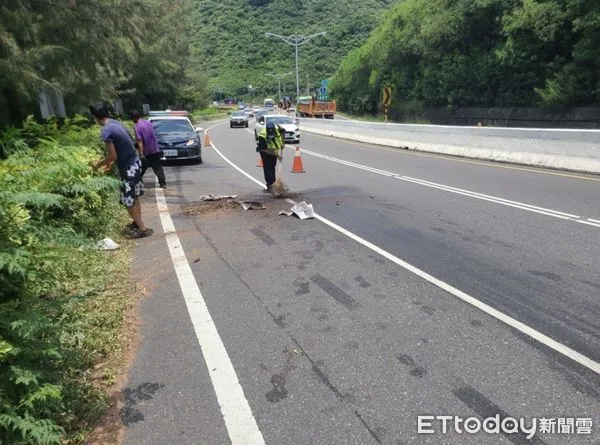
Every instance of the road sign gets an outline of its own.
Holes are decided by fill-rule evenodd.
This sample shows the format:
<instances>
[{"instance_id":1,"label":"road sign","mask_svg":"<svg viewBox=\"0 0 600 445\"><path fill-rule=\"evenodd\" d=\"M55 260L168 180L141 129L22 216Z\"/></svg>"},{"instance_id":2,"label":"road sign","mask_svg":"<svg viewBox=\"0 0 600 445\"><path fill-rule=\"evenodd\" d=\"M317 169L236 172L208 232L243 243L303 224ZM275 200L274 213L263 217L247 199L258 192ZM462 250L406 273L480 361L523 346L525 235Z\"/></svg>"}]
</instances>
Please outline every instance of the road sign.
<instances>
[{"instance_id":1,"label":"road sign","mask_svg":"<svg viewBox=\"0 0 600 445\"><path fill-rule=\"evenodd\" d=\"M318 94L322 96L327 95L327 88L322 86L320 89L319 87Z\"/></svg>"},{"instance_id":2,"label":"road sign","mask_svg":"<svg viewBox=\"0 0 600 445\"><path fill-rule=\"evenodd\" d=\"M392 91L390 87L385 87L383 90L383 103L386 107L387 106L391 105L391 95Z\"/></svg>"},{"instance_id":3,"label":"road sign","mask_svg":"<svg viewBox=\"0 0 600 445\"><path fill-rule=\"evenodd\" d=\"M327 88L328 86L328 79L325 79L321 80L321 87Z\"/></svg>"},{"instance_id":4,"label":"road sign","mask_svg":"<svg viewBox=\"0 0 600 445\"><path fill-rule=\"evenodd\" d=\"M317 100L322 101L327 101L328 99L328 95L319 95L317 98Z\"/></svg>"}]
</instances>

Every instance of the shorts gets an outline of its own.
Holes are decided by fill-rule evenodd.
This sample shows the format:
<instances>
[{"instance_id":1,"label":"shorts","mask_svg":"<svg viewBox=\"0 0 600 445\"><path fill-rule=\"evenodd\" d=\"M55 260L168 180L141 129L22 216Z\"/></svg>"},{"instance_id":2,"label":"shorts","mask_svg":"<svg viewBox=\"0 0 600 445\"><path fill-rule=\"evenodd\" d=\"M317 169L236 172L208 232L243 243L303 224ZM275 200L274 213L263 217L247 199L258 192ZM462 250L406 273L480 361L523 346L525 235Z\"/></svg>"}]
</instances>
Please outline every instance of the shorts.
<instances>
[{"instance_id":1,"label":"shorts","mask_svg":"<svg viewBox=\"0 0 600 445\"><path fill-rule=\"evenodd\" d=\"M141 175L142 169L142 164L139 158L137 158L129 167L126 171L124 177L122 177L120 202L127 207L132 207L136 201L134 199L144 194L144 189Z\"/></svg>"}]
</instances>

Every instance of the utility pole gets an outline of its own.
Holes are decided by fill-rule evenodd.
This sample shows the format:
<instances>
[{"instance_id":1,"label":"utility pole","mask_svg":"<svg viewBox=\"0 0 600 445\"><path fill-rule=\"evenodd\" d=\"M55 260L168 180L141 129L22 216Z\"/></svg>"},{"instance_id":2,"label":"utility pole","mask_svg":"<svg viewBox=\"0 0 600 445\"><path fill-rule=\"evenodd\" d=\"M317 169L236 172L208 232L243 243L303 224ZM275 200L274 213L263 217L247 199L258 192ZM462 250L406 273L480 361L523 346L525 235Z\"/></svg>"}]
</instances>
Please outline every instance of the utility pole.
<instances>
[{"instance_id":1,"label":"utility pole","mask_svg":"<svg viewBox=\"0 0 600 445\"><path fill-rule=\"evenodd\" d=\"M299 35L283 36L268 32L270 33L264 34L268 37L274 37L278 38L286 43L295 47L295 55L296 77L296 92L298 97L300 94L299 65L299 46L303 45L315 37L320 36L326 35L326 32L321 32L306 36Z\"/></svg>"},{"instance_id":2,"label":"utility pole","mask_svg":"<svg viewBox=\"0 0 600 445\"><path fill-rule=\"evenodd\" d=\"M281 99L281 80L285 77L289 75L293 74L293 72L287 72L289 73L277 74L268 73L265 75L275 78L278 82L278 101L282 100Z\"/></svg>"}]
</instances>

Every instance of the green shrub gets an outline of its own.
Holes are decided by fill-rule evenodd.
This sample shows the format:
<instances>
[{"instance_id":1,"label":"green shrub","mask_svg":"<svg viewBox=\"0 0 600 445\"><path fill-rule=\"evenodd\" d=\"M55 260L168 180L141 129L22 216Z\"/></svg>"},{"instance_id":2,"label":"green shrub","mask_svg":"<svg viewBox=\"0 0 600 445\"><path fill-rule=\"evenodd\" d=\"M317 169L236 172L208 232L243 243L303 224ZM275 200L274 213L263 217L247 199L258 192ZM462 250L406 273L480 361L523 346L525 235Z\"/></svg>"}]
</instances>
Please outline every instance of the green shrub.
<instances>
[{"instance_id":1,"label":"green shrub","mask_svg":"<svg viewBox=\"0 0 600 445\"><path fill-rule=\"evenodd\" d=\"M102 148L98 135L99 127L91 127L85 118L40 124L29 118L21 130L9 129L0 136L0 146L4 158L0 163L0 314L0 444L58 444L66 438L78 436L95 421L107 406L106 396L92 381L89 369L109 351L99 351L89 332L98 325L82 322L89 315L84 308L104 292L108 281L114 278L115 264L105 257L109 254L95 250L93 245L104 236L114 235L123 219L123 211L118 204L118 179L98 173L89 166L90 161L97 159ZM104 327L114 334L119 325Z\"/></svg>"}]
</instances>

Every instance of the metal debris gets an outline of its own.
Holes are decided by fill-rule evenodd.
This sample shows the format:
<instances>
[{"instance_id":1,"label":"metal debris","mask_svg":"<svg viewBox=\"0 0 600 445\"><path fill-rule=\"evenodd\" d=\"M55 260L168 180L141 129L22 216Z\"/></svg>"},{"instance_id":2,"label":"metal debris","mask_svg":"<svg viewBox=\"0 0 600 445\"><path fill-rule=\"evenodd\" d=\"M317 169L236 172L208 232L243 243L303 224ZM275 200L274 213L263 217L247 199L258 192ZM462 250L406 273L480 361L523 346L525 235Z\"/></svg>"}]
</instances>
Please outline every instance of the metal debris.
<instances>
[{"instance_id":1,"label":"metal debris","mask_svg":"<svg viewBox=\"0 0 600 445\"><path fill-rule=\"evenodd\" d=\"M265 207L263 201L242 201L238 203L242 206L243 210L261 210L265 209Z\"/></svg>"},{"instance_id":2,"label":"metal debris","mask_svg":"<svg viewBox=\"0 0 600 445\"><path fill-rule=\"evenodd\" d=\"M239 196L237 195L219 195L207 194L209 195L204 195L199 199L202 201L218 201L226 199L235 199Z\"/></svg>"},{"instance_id":3,"label":"metal debris","mask_svg":"<svg viewBox=\"0 0 600 445\"><path fill-rule=\"evenodd\" d=\"M308 204L304 201L296 204L291 208L289 212L283 211L283 210L279 212L279 215L290 216L295 215L301 220L314 218L314 210L312 204Z\"/></svg>"}]
</instances>

